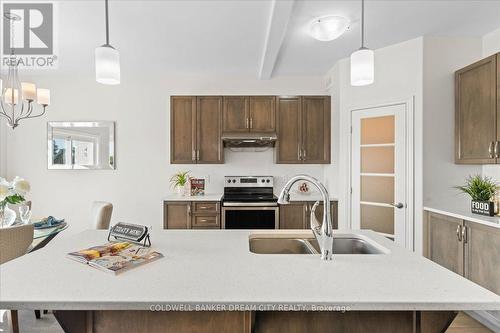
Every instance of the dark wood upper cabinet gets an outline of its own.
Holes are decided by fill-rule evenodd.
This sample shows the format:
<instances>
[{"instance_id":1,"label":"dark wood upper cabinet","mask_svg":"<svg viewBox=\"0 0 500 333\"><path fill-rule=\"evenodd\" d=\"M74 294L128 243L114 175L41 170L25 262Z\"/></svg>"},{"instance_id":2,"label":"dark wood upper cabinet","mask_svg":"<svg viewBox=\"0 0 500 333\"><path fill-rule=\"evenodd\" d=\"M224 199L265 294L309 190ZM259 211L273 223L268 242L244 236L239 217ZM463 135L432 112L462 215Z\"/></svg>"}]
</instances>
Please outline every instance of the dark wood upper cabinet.
<instances>
[{"instance_id":1,"label":"dark wood upper cabinet","mask_svg":"<svg viewBox=\"0 0 500 333\"><path fill-rule=\"evenodd\" d=\"M249 129L249 98L245 96L224 96L223 115L223 132L247 132Z\"/></svg>"},{"instance_id":2,"label":"dark wood upper cabinet","mask_svg":"<svg viewBox=\"0 0 500 333\"><path fill-rule=\"evenodd\" d=\"M224 163L223 143L221 139L223 133L247 132L262 133L270 133L277 132L276 152L276 163L285 164L325 164L330 163L331 127L330 116L330 96L224 96L171 96L171 164L201 164Z\"/></svg>"},{"instance_id":3,"label":"dark wood upper cabinet","mask_svg":"<svg viewBox=\"0 0 500 333\"><path fill-rule=\"evenodd\" d=\"M221 139L222 109L222 97L214 96L197 97L197 146L196 157L197 163L209 164L212 163L223 163L223 147Z\"/></svg>"},{"instance_id":4,"label":"dark wood upper cabinet","mask_svg":"<svg viewBox=\"0 0 500 333\"><path fill-rule=\"evenodd\" d=\"M171 137L170 141L171 153L171 163L188 164L195 163L196 139L196 97L192 96L171 96Z\"/></svg>"},{"instance_id":5,"label":"dark wood upper cabinet","mask_svg":"<svg viewBox=\"0 0 500 333\"><path fill-rule=\"evenodd\" d=\"M214 96L203 96L199 97L189 96L171 96L171 164L198 164L223 163L223 155L221 137L222 111L222 97Z\"/></svg>"},{"instance_id":6,"label":"dark wood upper cabinet","mask_svg":"<svg viewBox=\"0 0 500 333\"><path fill-rule=\"evenodd\" d=\"M275 123L275 108L276 98L273 96L250 96L249 99L249 123L250 131L257 132L273 132L276 130Z\"/></svg>"},{"instance_id":7,"label":"dark wood upper cabinet","mask_svg":"<svg viewBox=\"0 0 500 333\"><path fill-rule=\"evenodd\" d=\"M224 96L223 117L223 133L248 132L275 132L275 96Z\"/></svg>"},{"instance_id":8,"label":"dark wood upper cabinet","mask_svg":"<svg viewBox=\"0 0 500 333\"><path fill-rule=\"evenodd\" d=\"M276 162L284 164L297 164L302 163L301 154L302 133L301 102L300 97L277 97L277 114L276 118L278 139L276 145Z\"/></svg>"},{"instance_id":9,"label":"dark wood upper cabinet","mask_svg":"<svg viewBox=\"0 0 500 333\"><path fill-rule=\"evenodd\" d=\"M277 110L278 138L276 158L277 163L290 164L304 163L309 164L326 164L330 163L330 138L331 126L330 121L331 105L329 96L304 96L302 97L278 97L277 104Z\"/></svg>"},{"instance_id":10,"label":"dark wood upper cabinet","mask_svg":"<svg viewBox=\"0 0 500 333\"><path fill-rule=\"evenodd\" d=\"M302 139L302 159L304 163L330 163L330 112L331 104L329 96L304 96L302 99L302 128L303 132Z\"/></svg>"},{"instance_id":11,"label":"dark wood upper cabinet","mask_svg":"<svg viewBox=\"0 0 500 333\"><path fill-rule=\"evenodd\" d=\"M499 144L500 138L500 126L499 103L497 103L498 94L497 77L500 73L497 69L497 54L463 68L455 73L455 163L460 164L494 164L500 162L500 148Z\"/></svg>"}]
</instances>

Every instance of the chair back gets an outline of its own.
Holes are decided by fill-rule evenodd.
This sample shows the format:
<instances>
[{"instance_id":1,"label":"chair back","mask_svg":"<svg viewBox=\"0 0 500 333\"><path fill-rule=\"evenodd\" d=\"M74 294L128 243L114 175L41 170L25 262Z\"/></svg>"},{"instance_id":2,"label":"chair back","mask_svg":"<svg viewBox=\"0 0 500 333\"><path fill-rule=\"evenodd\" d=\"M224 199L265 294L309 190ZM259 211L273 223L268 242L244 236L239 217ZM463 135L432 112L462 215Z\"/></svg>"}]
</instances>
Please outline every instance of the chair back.
<instances>
[{"instance_id":1,"label":"chair back","mask_svg":"<svg viewBox=\"0 0 500 333\"><path fill-rule=\"evenodd\" d=\"M110 224L113 209L113 205L109 202L95 201L92 206L92 210L93 226L94 229L108 229Z\"/></svg>"},{"instance_id":2,"label":"chair back","mask_svg":"<svg viewBox=\"0 0 500 333\"><path fill-rule=\"evenodd\" d=\"M0 228L0 265L6 262L26 254L27 250L33 241L34 227L31 223L26 225L15 226L4 228Z\"/></svg>"}]
</instances>

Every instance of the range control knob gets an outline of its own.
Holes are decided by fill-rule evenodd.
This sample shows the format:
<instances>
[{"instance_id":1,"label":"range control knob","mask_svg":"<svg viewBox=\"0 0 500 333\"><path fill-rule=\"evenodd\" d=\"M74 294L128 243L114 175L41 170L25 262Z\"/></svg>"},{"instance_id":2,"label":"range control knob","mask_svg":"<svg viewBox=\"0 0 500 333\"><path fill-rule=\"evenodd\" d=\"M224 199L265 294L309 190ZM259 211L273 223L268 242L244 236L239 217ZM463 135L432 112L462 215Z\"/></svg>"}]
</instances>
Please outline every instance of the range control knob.
<instances>
[{"instance_id":1,"label":"range control knob","mask_svg":"<svg viewBox=\"0 0 500 333\"><path fill-rule=\"evenodd\" d=\"M270 183L270 179L267 179L266 182L269 183Z\"/></svg>"}]
</instances>

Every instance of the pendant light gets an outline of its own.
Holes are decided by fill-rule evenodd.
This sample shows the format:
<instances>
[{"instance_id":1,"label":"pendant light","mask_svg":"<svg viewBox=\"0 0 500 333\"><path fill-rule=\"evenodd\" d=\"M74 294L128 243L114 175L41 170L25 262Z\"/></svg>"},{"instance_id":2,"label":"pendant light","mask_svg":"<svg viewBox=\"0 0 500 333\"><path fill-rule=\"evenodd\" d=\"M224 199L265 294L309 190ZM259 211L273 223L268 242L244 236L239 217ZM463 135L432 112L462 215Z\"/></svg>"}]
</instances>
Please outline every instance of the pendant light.
<instances>
[{"instance_id":1,"label":"pendant light","mask_svg":"<svg viewBox=\"0 0 500 333\"><path fill-rule=\"evenodd\" d=\"M361 31L361 48L351 54L350 60L351 62L351 86L364 86L372 84L374 81L374 51L369 49L364 46L364 0L362 0L362 4Z\"/></svg>"},{"instance_id":2,"label":"pendant light","mask_svg":"<svg viewBox=\"0 0 500 333\"><path fill-rule=\"evenodd\" d=\"M105 14L106 36L106 43L103 45L95 49L96 80L98 82L104 84L111 85L115 85L120 84L120 65L119 52L113 47L109 44L109 25L108 4L108 0L105 0Z\"/></svg>"}]
</instances>

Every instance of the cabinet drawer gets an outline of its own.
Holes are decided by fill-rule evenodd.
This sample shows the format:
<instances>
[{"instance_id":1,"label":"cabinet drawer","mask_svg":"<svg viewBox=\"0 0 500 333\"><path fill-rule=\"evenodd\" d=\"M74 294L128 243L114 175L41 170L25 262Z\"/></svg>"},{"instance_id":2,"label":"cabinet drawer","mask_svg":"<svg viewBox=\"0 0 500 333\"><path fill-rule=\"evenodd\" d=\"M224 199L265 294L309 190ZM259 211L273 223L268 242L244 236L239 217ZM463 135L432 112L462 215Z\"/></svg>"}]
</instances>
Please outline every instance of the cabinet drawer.
<instances>
[{"instance_id":1,"label":"cabinet drawer","mask_svg":"<svg viewBox=\"0 0 500 333\"><path fill-rule=\"evenodd\" d=\"M193 229L198 228L202 229L203 228L220 228L219 215L194 215L192 219L192 226L191 226Z\"/></svg>"},{"instance_id":2,"label":"cabinet drawer","mask_svg":"<svg viewBox=\"0 0 500 333\"><path fill-rule=\"evenodd\" d=\"M215 213L219 212L219 202L193 202L193 210L195 213L204 212L211 213Z\"/></svg>"}]
</instances>

